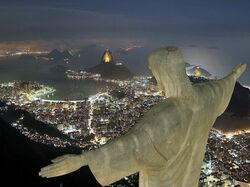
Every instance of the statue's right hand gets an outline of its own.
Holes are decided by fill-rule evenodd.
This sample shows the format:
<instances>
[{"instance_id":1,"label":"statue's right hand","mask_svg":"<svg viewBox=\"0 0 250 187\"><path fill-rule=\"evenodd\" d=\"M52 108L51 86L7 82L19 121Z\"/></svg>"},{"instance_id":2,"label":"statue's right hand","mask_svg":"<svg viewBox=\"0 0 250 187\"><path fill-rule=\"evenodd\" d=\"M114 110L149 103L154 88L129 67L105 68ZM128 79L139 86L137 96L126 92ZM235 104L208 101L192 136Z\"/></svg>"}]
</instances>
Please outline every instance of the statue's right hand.
<instances>
[{"instance_id":1,"label":"statue's right hand","mask_svg":"<svg viewBox=\"0 0 250 187\"><path fill-rule=\"evenodd\" d=\"M51 164L47 166L42 168L39 173L39 176L49 178L55 177L67 174L77 170L86 164L84 160L83 155L67 154L68 155L61 156L54 159L52 161L53 164Z\"/></svg>"},{"instance_id":2,"label":"statue's right hand","mask_svg":"<svg viewBox=\"0 0 250 187\"><path fill-rule=\"evenodd\" d=\"M237 80L246 69L247 65L245 64L239 64L234 67L232 72L235 74Z\"/></svg>"}]
</instances>

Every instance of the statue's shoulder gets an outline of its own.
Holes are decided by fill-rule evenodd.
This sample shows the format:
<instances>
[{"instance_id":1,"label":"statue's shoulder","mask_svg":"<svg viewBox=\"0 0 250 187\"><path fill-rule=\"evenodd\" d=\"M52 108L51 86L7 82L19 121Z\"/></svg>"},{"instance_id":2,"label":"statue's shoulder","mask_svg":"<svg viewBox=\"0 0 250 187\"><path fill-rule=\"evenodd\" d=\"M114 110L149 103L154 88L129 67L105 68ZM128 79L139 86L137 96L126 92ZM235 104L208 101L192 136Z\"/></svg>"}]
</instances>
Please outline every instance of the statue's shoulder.
<instances>
[{"instance_id":1,"label":"statue's shoulder","mask_svg":"<svg viewBox=\"0 0 250 187\"><path fill-rule=\"evenodd\" d=\"M168 116L171 115L175 114L175 116L183 115L184 110L186 112L188 109L190 107L188 101L187 103L185 99L176 98L175 97L171 98L168 98L164 100L163 100L156 105L152 108L152 112L154 113L168 115Z\"/></svg>"},{"instance_id":2,"label":"statue's shoulder","mask_svg":"<svg viewBox=\"0 0 250 187\"><path fill-rule=\"evenodd\" d=\"M150 109L148 112L146 112L144 116L141 120L142 123L151 125L152 124L160 124L164 125L164 124L170 127L172 123L173 124L180 123L182 118L182 114L185 109L183 109L183 106L186 107L185 103L180 102L178 98L169 98L161 101Z\"/></svg>"}]
</instances>

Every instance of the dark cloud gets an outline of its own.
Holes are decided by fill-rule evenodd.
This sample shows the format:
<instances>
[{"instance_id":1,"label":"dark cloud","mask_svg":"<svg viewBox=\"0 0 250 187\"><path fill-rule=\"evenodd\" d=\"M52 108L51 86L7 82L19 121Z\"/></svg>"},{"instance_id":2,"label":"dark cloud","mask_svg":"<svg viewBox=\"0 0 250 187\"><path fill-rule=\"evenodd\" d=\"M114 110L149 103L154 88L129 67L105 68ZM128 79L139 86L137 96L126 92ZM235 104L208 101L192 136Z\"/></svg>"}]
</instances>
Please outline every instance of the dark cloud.
<instances>
[{"instance_id":1,"label":"dark cloud","mask_svg":"<svg viewBox=\"0 0 250 187\"><path fill-rule=\"evenodd\" d=\"M169 36L173 37L186 36L192 37L196 36L209 37L213 36L250 35L250 16L242 18L239 14L232 15L233 12L238 13L239 6L234 9L230 6L219 11L217 7L211 10L211 5L206 7L208 10L204 9L206 4L193 1L184 6L177 2L168 5L168 3L161 1L154 3L146 0L143 4L129 0L128 2L108 1L104 3L99 1L88 2L84 1L75 1L71 2L67 1L32 1L26 0L24 1L0 1L0 23L1 27L0 34L0 41L41 40L61 39L109 37L112 38L118 37L145 38L155 40ZM246 14L243 10L241 15ZM194 2L197 2L196 6L194 6ZM231 9L233 10L228 14Z\"/></svg>"},{"instance_id":2,"label":"dark cloud","mask_svg":"<svg viewBox=\"0 0 250 187\"><path fill-rule=\"evenodd\" d=\"M196 48L200 46L194 44L190 44L191 45L187 45L189 46L187 47Z\"/></svg>"},{"instance_id":3,"label":"dark cloud","mask_svg":"<svg viewBox=\"0 0 250 187\"><path fill-rule=\"evenodd\" d=\"M209 46L206 48L213 50L219 50L219 47L215 46Z\"/></svg>"},{"instance_id":4,"label":"dark cloud","mask_svg":"<svg viewBox=\"0 0 250 187\"><path fill-rule=\"evenodd\" d=\"M31 7L12 7L11 11L8 7L4 8L0 8L1 13L0 20L0 24L4 27L1 27L0 32L0 41L32 40L61 39L78 38L76 37L98 35L107 33L113 30L113 35L116 28L115 22L116 24L119 20L128 26L127 20L114 16L95 12L85 11L72 10L57 8Z\"/></svg>"}]
</instances>

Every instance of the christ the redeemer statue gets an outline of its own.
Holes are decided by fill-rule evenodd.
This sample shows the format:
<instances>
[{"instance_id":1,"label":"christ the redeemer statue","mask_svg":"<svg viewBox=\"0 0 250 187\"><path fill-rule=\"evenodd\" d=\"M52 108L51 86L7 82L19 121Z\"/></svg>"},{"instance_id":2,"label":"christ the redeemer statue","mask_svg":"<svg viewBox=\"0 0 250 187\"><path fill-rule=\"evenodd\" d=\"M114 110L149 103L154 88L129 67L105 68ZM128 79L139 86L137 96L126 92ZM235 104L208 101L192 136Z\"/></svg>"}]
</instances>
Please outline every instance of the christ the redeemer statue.
<instances>
[{"instance_id":1,"label":"christ the redeemer statue","mask_svg":"<svg viewBox=\"0 0 250 187\"><path fill-rule=\"evenodd\" d=\"M83 166L88 165L99 183L104 186L115 182L126 176L139 172L139 187L193 187L198 186L199 177L204 155L209 132L218 116L224 112L229 103L236 81L246 69L246 64L238 64L229 75L222 79L199 84L192 84L186 74L184 61L181 52L175 47L162 47L152 52L149 57L149 67L156 79L159 88L167 98L151 108L137 124L125 135L110 141L105 145L97 149L88 151L78 155L65 155L52 160L52 164L41 169L40 176L49 178L67 174L76 170Z\"/></svg>"}]
</instances>

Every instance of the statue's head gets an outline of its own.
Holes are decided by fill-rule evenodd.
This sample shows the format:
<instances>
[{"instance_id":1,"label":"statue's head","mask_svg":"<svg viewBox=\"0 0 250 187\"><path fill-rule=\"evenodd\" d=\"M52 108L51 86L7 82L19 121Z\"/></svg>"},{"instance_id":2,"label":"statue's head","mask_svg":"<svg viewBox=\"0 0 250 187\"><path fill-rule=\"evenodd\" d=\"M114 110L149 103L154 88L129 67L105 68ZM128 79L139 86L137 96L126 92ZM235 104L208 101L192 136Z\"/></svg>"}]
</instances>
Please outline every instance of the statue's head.
<instances>
[{"instance_id":1,"label":"statue's head","mask_svg":"<svg viewBox=\"0 0 250 187\"><path fill-rule=\"evenodd\" d=\"M190 86L191 84L186 74L185 65L182 54L179 49L175 47L170 46L168 47L162 47L155 50L149 55L149 62L148 66L149 68L152 72L157 81L157 84L160 90L162 90L166 97L178 97L186 95L189 90L190 90Z\"/></svg>"}]
</instances>

